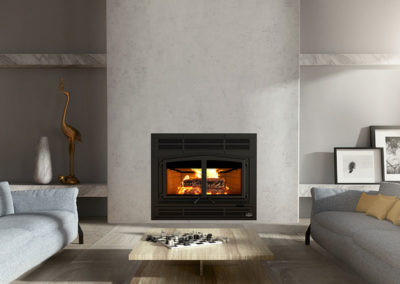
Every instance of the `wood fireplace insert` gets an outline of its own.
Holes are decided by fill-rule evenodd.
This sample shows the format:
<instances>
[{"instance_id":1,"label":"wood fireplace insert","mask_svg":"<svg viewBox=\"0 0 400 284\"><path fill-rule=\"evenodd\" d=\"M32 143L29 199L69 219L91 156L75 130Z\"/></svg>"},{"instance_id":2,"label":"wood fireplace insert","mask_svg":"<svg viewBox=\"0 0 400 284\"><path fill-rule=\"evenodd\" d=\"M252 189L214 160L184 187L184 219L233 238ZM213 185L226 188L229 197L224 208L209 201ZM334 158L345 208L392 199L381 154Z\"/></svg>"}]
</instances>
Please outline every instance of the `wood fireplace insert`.
<instances>
[{"instance_id":1,"label":"wood fireplace insert","mask_svg":"<svg viewBox=\"0 0 400 284\"><path fill-rule=\"evenodd\" d=\"M152 134L151 139L152 147L151 184L152 220L188 220L192 219L203 220L246 220L256 220L256 156L257 138L256 134Z\"/></svg>"}]
</instances>

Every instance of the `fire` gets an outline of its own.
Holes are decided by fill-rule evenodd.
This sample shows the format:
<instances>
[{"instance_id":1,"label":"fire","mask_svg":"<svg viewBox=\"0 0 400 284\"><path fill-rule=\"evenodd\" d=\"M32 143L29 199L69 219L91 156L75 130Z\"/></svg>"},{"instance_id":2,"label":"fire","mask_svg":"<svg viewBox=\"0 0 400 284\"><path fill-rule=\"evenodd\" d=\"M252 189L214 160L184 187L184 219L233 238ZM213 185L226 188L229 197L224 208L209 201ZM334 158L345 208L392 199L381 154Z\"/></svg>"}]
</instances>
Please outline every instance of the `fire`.
<instances>
[{"instance_id":1,"label":"fire","mask_svg":"<svg viewBox=\"0 0 400 284\"><path fill-rule=\"evenodd\" d=\"M219 178L219 176L218 169L212 168L210 168L206 170L207 174L207 178ZM202 178L202 169L196 168L192 168L191 170L195 172L196 176L196 178ZM187 174L187 176L185 176L185 179L189 179L190 178Z\"/></svg>"},{"instance_id":2,"label":"fire","mask_svg":"<svg viewBox=\"0 0 400 284\"><path fill-rule=\"evenodd\" d=\"M220 177L218 172L217 169L207 169L207 178L218 178Z\"/></svg>"},{"instance_id":3,"label":"fire","mask_svg":"<svg viewBox=\"0 0 400 284\"><path fill-rule=\"evenodd\" d=\"M186 194L197 195L201 195L202 185L202 168L193 168L191 169L193 172L195 177L187 175L183 178L181 186L178 186L178 190L177 194L182 195ZM229 187L225 185L225 179L219 175L221 170L214 168L209 168L206 170L207 178L207 190L206 195L228 195Z\"/></svg>"},{"instance_id":4,"label":"fire","mask_svg":"<svg viewBox=\"0 0 400 284\"><path fill-rule=\"evenodd\" d=\"M201 169L195 168L197 169L190 169L195 172L196 176L196 178L202 178L202 169Z\"/></svg>"}]
</instances>

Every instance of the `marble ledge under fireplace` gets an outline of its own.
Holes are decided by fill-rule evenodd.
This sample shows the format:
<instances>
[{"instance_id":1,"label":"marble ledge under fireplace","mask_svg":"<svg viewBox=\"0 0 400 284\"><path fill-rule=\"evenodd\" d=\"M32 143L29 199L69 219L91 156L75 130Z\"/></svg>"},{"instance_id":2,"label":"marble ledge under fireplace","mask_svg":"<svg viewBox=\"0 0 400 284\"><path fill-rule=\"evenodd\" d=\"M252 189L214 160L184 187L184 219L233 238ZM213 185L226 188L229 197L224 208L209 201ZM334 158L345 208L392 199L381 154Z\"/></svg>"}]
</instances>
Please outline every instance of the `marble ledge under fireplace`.
<instances>
[{"instance_id":1,"label":"marble ledge under fireplace","mask_svg":"<svg viewBox=\"0 0 400 284\"><path fill-rule=\"evenodd\" d=\"M299 184L298 190L299 196L300 197L311 197L311 189L312 187L323 188L334 188L345 189L354 190L367 191L378 191L380 185L378 184Z\"/></svg>"},{"instance_id":2,"label":"marble ledge under fireplace","mask_svg":"<svg viewBox=\"0 0 400 284\"><path fill-rule=\"evenodd\" d=\"M107 184L91 183L84 183L75 185L51 184L44 185L34 184L10 184L11 191L27 190L48 189L60 188L73 187L78 187L79 191L78 197L107 197L108 193Z\"/></svg>"},{"instance_id":3,"label":"marble ledge under fireplace","mask_svg":"<svg viewBox=\"0 0 400 284\"><path fill-rule=\"evenodd\" d=\"M106 68L106 54L0 54L0 68Z\"/></svg>"},{"instance_id":4,"label":"marble ledge under fireplace","mask_svg":"<svg viewBox=\"0 0 400 284\"><path fill-rule=\"evenodd\" d=\"M400 54L300 54L299 61L300 66L308 67L317 66L400 66Z\"/></svg>"}]
</instances>

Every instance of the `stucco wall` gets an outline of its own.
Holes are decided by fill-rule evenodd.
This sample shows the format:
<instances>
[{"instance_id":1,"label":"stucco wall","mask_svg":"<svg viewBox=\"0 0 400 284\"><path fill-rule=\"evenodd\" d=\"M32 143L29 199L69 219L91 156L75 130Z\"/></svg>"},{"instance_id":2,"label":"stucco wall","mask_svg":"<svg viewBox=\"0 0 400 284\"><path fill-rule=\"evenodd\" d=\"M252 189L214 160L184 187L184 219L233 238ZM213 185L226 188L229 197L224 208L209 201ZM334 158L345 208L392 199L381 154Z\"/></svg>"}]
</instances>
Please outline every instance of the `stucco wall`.
<instances>
[{"instance_id":1,"label":"stucco wall","mask_svg":"<svg viewBox=\"0 0 400 284\"><path fill-rule=\"evenodd\" d=\"M150 222L150 134L173 132L223 132L246 132L258 134L258 222L296 222L298 217L298 95L299 74L298 65L299 41L299 1L280 0L262 1L201 0L197 1L131 0L107 0L108 80L108 174L109 191L108 216L110 222Z\"/></svg>"}]
</instances>

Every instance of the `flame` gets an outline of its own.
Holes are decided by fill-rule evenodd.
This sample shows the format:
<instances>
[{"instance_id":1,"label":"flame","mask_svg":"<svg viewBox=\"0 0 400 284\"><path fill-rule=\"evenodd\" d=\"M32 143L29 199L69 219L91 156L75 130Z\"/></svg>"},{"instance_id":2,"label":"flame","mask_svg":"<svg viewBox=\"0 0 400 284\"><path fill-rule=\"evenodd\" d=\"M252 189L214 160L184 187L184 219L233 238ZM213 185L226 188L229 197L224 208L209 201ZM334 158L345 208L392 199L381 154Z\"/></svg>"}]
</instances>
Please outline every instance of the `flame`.
<instances>
[{"instance_id":1,"label":"flame","mask_svg":"<svg viewBox=\"0 0 400 284\"><path fill-rule=\"evenodd\" d=\"M196 178L201 178L202 176L202 169L196 168L194 169L190 169L195 172Z\"/></svg>"},{"instance_id":2,"label":"flame","mask_svg":"<svg viewBox=\"0 0 400 284\"><path fill-rule=\"evenodd\" d=\"M180 186L178 188L177 194L180 195L188 194L199 195L201 194L201 189L196 187L186 186L188 187Z\"/></svg>"},{"instance_id":3,"label":"flame","mask_svg":"<svg viewBox=\"0 0 400 284\"><path fill-rule=\"evenodd\" d=\"M206 170L207 174L207 178L219 178L220 176L218 170L218 169L213 168L209 168ZM203 169L195 168L190 169L195 172L196 178L202 178L202 170ZM187 175L185 178L185 180L191 178Z\"/></svg>"},{"instance_id":4,"label":"flame","mask_svg":"<svg viewBox=\"0 0 400 284\"><path fill-rule=\"evenodd\" d=\"M220 177L219 174L218 170L214 168L215 169L210 168L212 169L207 169L207 178L218 178Z\"/></svg>"}]
</instances>

